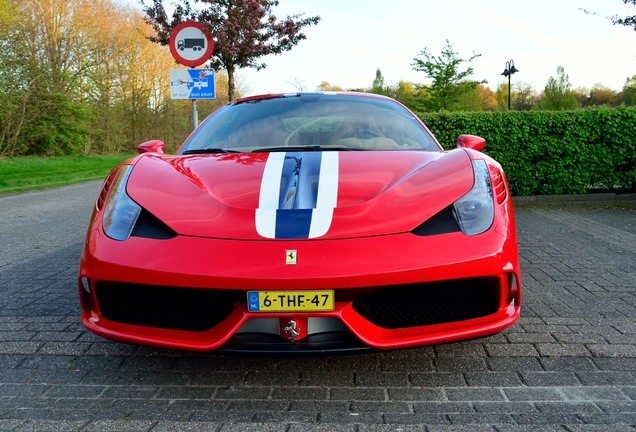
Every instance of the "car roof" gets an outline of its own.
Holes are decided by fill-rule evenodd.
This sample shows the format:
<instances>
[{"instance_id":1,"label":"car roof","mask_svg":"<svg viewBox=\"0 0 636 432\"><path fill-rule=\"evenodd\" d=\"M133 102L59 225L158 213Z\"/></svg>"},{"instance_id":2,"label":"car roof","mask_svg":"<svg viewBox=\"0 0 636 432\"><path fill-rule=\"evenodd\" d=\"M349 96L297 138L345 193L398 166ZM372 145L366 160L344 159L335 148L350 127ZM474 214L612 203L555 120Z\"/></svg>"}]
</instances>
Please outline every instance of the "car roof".
<instances>
[{"instance_id":1,"label":"car roof","mask_svg":"<svg viewBox=\"0 0 636 432\"><path fill-rule=\"evenodd\" d=\"M236 99L228 104L230 105L237 104L259 100L293 97L312 97L326 95L333 95L347 97L360 97L387 100L394 100L386 96L370 93L350 91L324 91L322 92L304 92L282 93L273 93L250 96Z\"/></svg>"}]
</instances>

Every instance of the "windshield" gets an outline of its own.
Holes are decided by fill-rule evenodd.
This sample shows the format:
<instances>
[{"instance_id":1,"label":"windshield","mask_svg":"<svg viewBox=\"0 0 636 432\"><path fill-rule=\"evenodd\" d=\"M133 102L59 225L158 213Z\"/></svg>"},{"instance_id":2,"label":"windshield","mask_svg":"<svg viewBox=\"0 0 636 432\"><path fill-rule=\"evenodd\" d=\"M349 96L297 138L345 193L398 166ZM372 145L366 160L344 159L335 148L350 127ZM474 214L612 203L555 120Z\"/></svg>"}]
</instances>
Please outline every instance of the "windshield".
<instances>
[{"instance_id":1,"label":"windshield","mask_svg":"<svg viewBox=\"0 0 636 432\"><path fill-rule=\"evenodd\" d=\"M299 150L413 150L440 151L440 147L430 134L410 112L392 100L358 96L327 94L302 94L245 101L223 107L203 122L181 149L180 154L212 152L245 152Z\"/></svg>"}]
</instances>

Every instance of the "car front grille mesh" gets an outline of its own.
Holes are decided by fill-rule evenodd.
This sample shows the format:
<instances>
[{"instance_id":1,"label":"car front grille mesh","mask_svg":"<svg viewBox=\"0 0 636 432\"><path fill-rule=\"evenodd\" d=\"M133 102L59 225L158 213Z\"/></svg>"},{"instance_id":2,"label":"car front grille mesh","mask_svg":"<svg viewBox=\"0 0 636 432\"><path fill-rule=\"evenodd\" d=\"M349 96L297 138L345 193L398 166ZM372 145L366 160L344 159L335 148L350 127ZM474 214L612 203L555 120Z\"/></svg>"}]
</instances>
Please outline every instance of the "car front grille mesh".
<instances>
[{"instance_id":1,"label":"car front grille mesh","mask_svg":"<svg viewBox=\"0 0 636 432\"><path fill-rule=\"evenodd\" d=\"M498 310L499 302L499 290L496 278L486 279L465 279L453 281L415 284L378 288L367 295L356 298L353 302L353 309L365 318L381 328L394 329L446 323L466 320L483 317L494 313Z\"/></svg>"},{"instance_id":2,"label":"car front grille mesh","mask_svg":"<svg viewBox=\"0 0 636 432\"><path fill-rule=\"evenodd\" d=\"M497 312L500 300L498 280L494 278L477 278L442 282L433 282L342 291L343 296L351 300L353 309L364 318L381 328L396 329L455 322L484 317ZM104 318L119 323L175 330L196 331L206 331L216 326L229 316L238 302L245 301L245 291L215 290L108 282L97 282L95 289L98 306ZM345 301L337 292L337 301Z\"/></svg>"},{"instance_id":3,"label":"car front grille mesh","mask_svg":"<svg viewBox=\"0 0 636 432\"><path fill-rule=\"evenodd\" d=\"M217 325L230 315L234 308L234 304L227 294L212 290L109 282L98 282L95 289L99 308L104 318L113 321L128 324L177 330L196 331L206 331Z\"/></svg>"}]
</instances>

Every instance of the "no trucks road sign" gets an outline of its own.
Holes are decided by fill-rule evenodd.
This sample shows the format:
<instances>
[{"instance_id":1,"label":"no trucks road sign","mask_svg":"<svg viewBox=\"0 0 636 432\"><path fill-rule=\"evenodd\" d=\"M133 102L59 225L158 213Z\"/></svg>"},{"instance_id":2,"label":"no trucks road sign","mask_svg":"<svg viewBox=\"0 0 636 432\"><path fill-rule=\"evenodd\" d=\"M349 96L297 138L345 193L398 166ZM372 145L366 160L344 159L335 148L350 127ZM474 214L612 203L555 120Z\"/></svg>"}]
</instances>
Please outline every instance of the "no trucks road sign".
<instances>
[{"instance_id":1,"label":"no trucks road sign","mask_svg":"<svg viewBox=\"0 0 636 432\"><path fill-rule=\"evenodd\" d=\"M170 51L177 62L186 66L195 67L205 63L212 55L214 48L214 42L211 34L203 24L193 21L186 21L177 25L173 30L170 37L169 44Z\"/></svg>"}]
</instances>

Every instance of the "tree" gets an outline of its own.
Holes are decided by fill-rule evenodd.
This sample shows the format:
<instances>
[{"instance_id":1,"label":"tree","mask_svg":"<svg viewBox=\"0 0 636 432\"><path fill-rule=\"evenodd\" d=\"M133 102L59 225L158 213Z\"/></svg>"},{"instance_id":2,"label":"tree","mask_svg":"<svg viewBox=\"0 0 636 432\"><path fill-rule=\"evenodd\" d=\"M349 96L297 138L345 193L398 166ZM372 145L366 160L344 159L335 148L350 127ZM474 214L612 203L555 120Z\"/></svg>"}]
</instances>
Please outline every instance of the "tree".
<instances>
[{"instance_id":1,"label":"tree","mask_svg":"<svg viewBox=\"0 0 636 432\"><path fill-rule=\"evenodd\" d=\"M8 0L0 0L0 32L4 30L5 26L9 25L12 20L11 9Z\"/></svg>"},{"instance_id":2,"label":"tree","mask_svg":"<svg viewBox=\"0 0 636 432\"><path fill-rule=\"evenodd\" d=\"M581 11L586 14L600 16L604 18L609 19L615 25L621 25L631 27L636 31L636 15L631 16L619 17L618 15L614 15L610 17L591 11L584 9L580 8ZM622 0L624 4L632 4L636 6L636 0Z\"/></svg>"},{"instance_id":3,"label":"tree","mask_svg":"<svg viewBox=\"0 0 636 432\"><path fill-rule=\"evenodd\" d=\"M174 65L174 60L167 49L149 40L153 33L151 26L145 22L142 13L118 0L0 0L0 123L0 157L27 154L47 154L131 151L140 142L154 138L163 139L171 149L180 144L191 131L191 108L187 101L170 99L167 70ZM216 75L218 99L201 101L199 109L204 116L227 101L227 75L222 72Z\"/></svg>"},{"instance_id":4,"label":"tree","mask_svg":"<svg viewBox=\"0 0 636 432\"><path fill-rule=\"evenodd\" d=\"M616 105L617 99L617 92L600 84L595 84L591 90L581 91L574 91L575 94L579 93L578 101L581 106L586 107L612 106Z\"/></svg>"},{"instance_id":5,"label":"tree","mask_svg":"<svg viewBox=\"0 0 636 432\"><path fill-rule=\"evenodd\" d=\"M215 47L210 62L210 67L217 69L222 68L228 73L228 98L233 101L235 88L235 71L240 68L254 68L259 70L267 66L258 59L271 54L280 54L291 49L307 36L300 31L303 27L318 24L320 16L302 18L302 14L297 14L282 20L278 20L271 9L279 4L279 0L192 0L196 3L203 3L205 7L197 9L192 7L189 0L182 0L175 8L171 19L169 19L163 5L163 0L152 0L152 6L142 5L148 22L157 34L149 39L167 46L172 29L181 22L192 20L202 23L212 34L215 41Z\"/></svg>"},{"instance_id":6,"label":"tree","mask_svg":"<svg viewBox=\"0 0 636 432\"><path fill-rule=\"evenodd\" d=\"M636 106L636 74L626 80L625 84L621 92L617 98L619 99L619 103L624 103L627 105Z\"/></svg>"},{"instance_id":7,"label":"tree","mask_svg":"<svg viewBox=\"0 0 636 432\"><path fill-rule=\"evenodd\" d=\"M287 81L287 83L291 85L299 92L305 91L306 87L305 82L296 77L294 77L292 81Z\"/></svg>"},{"instance_id":8,"label":"tree","mask_svg":"<svg viewBox=\"0 0 636 432\"><path fill-rule=\"evenodd\" d=\"M316 91L343 91L343 88L339 86L335 85L331 85L330 83L326 81L322 81L317 87Z\"/></svg>"},{"instance_id":9,"label":"tree","mask_svg":"<svg viewBox=\"0 0 636 432\"><path fill-rule=\"evenodd\" d=\"M512 102L512 107L518 111L528 111L535 108L539 101L536 93L530 84L522 82L517 82L511 86L510 98ZM496 95L497 101L497 109L500 111L504 111L508 109L508 82L501 82L497 87Z\"/></svg>"},{"instance_id":10,"label":"tree","mask_svg":"<svg viewBox=\"0 0 636 432\"><path fill-rule=\"evenodd\" d=\"M497 98L495 93L487 86L483 84L477 86L476 90L479 96L480 106L481 110L488 111L497 111Z\"/></svg>"},{"instance_id":11,"label":"tree","mask_svg":"<svg viewBox=\"0 0 636 432\"><path fill-rule=\"evenodd\" d=\"M468 59L459 58L459 53L454 51L448 39L443 49L440 56L434 56L426 47L418 54L425 59L415 58L411 65L414 70L424 72L428 78L433 80L426 93L428 96L423 105L432 110L451 109L456 105L462 95L470 92L485 81L472 81L467 79L475 73L471 66L464 70L459 69L463 63L469 63L482 55L473 53Z\"/></svg>"},{"instance_id":12,"label":"tree","mask_svg":"<svg viewBox=\"0 0 636 432\"><path fill-rule=\"evenodd\" d=\"M387 94L387 89L385 85L385 80L379 67L376 71L376 73L375 78L370 89L369 90L370 93L381 94Z\"/></svg>"},{"instance_id":13,"label":"tree","mask_svg":"<svg viewBox=\"0 0 636 432\"><path fill-rule=\"evenodd\" d=\"M611 17L613 24L617 25L621 25L631 27L636 31L636 15L628 16L621 18L615 15L616 16ZM632 4L636 6L636 0L623 0L623 3L628 4Z\"/></svg>"},{"instance_id":14,"label":"tree","mask_svg":"<svg viewBox=\"0 0 636 432\"><path fill-rule=\"evenodd\" d=\"M497 86L495 93L497 101L498 110L503 111L508 109L508 99L509 85L507 81L503 82L500 82ZM516 100L516 95L512 88L510 88L510 92L511 102L514 104Z\"/></svg>"},{"instance_id":15,"label":"tree","mask_svg":"<svg viewBox=\"0 0 636 432\"><path fill-rule=\"evenodd\" d=\"M513 87L513 94L515 95L514 104L514 109L520 111L525 111L533 109L538 104L538 98L534 89L531 85L523 82L517 82Z\"/></svg>"},{"instance_id":16,"label":"tree","mask_svg":"<svg viewBox=\"0 0 636 432\"><path fill-rule=\"evenodd\" d=\"M415 85L410 82L401 80L398 84L395 89L395 99L403 103L405 103L415 95L416 91Z\"/></svg>"},{"instance_id":17,"label":"tree","mask_svg":"<svg viewBox=\"0 0 636 432\"><path fill-rule=\"evenodd\" d=\"M575 109L578 104L576 97L571 90L571 85L569 81L569 76L566 74L563 66L559 66L557 69L557 78L550 77L544 89L544 93L540 105L541 109L552 110L562 110Z\"/></svg>"},{"instance_id":18,"label":"tree","mask_svg":"<svg viewBox=\"0 0 636 432\"><path fill-rule=\"evenodd\" d=\"M0 153L11 155L18 153L40 153L51 154L70 153L83 149L87 143L89 112L76 98L80 76L90 64L86 42L81 36L81 28L87 21L89 3L85 0L33 0L26 2L10 0L9 4L12 16L12 25L0 33L0 86L3 90L3 95L0 99ZM6 20L6 1L0 4L2 20Z\"/></svg>"}]
</instances>

